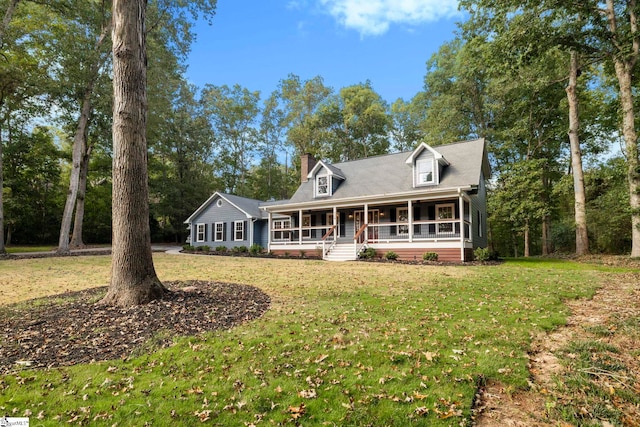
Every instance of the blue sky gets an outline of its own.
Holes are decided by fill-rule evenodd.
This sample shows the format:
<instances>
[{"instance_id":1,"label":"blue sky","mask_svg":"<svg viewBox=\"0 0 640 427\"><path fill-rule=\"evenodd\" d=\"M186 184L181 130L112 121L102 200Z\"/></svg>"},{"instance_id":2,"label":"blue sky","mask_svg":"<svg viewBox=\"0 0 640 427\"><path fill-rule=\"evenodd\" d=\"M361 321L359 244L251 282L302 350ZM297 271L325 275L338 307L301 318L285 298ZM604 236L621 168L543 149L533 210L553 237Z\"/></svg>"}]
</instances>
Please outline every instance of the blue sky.
<instances>
[{"instance_id":1,"label":"blue sky","mask_svg":"<svg viewBox=\"0 0 640 427\"><path fill-rule=\"evenodd\" d=\"M320 74L326 84L336 91L343 87L370 80L374 89L390 104L399 97L408 100L421 90L426 69L425 63L443 43L453 39L457 21L461 19L456 0L218 0L217 12L212 25L201 22L196 26L197 37L188 60L187 79L201 88L206 84L231 86L237 83L250 90L260 90L262 100L277 88L278 82L292 73L305 80Z\"/></svg>"}]
</instances>

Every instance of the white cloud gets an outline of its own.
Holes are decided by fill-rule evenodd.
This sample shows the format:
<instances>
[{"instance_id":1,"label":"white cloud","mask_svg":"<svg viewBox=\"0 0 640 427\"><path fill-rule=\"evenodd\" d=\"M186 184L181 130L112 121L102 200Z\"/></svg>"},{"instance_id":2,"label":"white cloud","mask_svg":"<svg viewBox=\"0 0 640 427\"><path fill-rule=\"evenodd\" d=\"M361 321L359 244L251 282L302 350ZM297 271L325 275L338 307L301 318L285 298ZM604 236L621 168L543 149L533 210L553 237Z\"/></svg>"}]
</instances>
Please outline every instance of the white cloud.
<instances>
[{"instance_id":1,"label":"white cloud","mask_svg":"<svg viewBox=\"0 0 640 427\"><path fill-rule=\"evenodd\" d=\"M385 33L391 24L417 25L426 22L436 21L442 18L452 17L458 13L458 0L320 0L320 4L345 27L359 31L362 36L369 35L379 35Z\"/></svg>"}]
</instances>

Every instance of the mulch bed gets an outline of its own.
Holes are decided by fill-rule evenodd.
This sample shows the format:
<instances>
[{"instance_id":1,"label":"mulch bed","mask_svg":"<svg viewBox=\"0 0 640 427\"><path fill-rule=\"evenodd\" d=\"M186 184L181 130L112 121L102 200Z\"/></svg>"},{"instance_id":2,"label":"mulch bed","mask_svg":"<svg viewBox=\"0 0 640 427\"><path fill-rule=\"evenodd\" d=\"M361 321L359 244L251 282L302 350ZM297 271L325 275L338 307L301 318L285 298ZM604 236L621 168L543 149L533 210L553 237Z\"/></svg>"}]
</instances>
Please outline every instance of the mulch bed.
<instances>
[{"instance_id":1,"label":"mulch bed","mask_svg":"<svg viewBox=\"0 0 640 427\"><path fill-rule=\"evenodd\" d=\"M126 309L95 304L107 292L107 286L31 300L25 303L4 307L0 311L0 374L11 373L25 366L33 368L47 368L87 363L95 361L125 358L152 342L153 348L170 346L174 337L194 335L213 330L226 329L260 317L270 306L270 296L253 286L202 281L164 282L170 291L164 299L144 305Z\"/></svg>"}]
</instances>

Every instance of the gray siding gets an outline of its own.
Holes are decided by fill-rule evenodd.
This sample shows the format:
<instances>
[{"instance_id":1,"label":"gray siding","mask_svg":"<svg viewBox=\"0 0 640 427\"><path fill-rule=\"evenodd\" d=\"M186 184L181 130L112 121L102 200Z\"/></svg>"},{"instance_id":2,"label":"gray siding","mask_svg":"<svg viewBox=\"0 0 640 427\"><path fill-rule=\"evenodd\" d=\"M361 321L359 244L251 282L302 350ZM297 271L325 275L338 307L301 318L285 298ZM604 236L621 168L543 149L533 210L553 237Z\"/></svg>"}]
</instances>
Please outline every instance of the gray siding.
<instances>
[{"instance_id":1,"label":"gray siding","mask_svg":"<svg viewBox=\"0 0 640 427\"><path fill-rule=\"evenodd\" d=\"M213 249L219 246L224 246L228 248L232 248L238 246L251 246L252 242L250 240L251 236L250 229L252 221L246 214L225 200L219 197L215 197L203 211L197 216L192 219L191 226L191 244L194 246L201 246L208 245ZM243 221L245 224L244 240L238 241L234 240L234 221ZM215 223L224 223L224 240L220 241L215 241ZM197 232L198 224L205 224L206 230L205 240L202 242L197 242ZM220 199L222 202L221 206L217 206Z\"/></svg>"},{"instance_id":2,"label":"gray siding","mask_svg":"<svg viewBox=\"0 0 640 427\"><path fill-rule=\"evenodd\" d=\"M481 177L478 188L478 193L471 196L471 209L472 221L473 225L472 228L473 248L485 248L488 246L487 229L487 215L485 177L481 172ZM480 217L480 223L478 223L479 215ZM482 231L482 235L479 234L480 230Z\"/></svg>"}]
</instances>

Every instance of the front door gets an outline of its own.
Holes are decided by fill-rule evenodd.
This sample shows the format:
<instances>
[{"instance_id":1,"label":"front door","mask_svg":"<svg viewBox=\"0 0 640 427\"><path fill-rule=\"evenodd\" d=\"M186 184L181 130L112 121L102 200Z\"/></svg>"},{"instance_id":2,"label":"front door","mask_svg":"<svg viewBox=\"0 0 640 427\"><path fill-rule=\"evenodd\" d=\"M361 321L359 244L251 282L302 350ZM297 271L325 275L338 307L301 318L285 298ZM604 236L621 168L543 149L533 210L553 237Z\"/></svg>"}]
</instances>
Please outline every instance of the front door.
<instances>
[{"instance_id":1,"label":"front door","mask_svg":"<svg viewBox=\"0 0 640 427\"><path fill-rule=\"evenodd\" d=\"M365 224L364 219L364 211L354 211L354 235L359 231L361 227ZM368 219L367 223L370 225L379 223L379 210L368 210ZM374 241L378 239L378 226L368 227L368 235L369 241ZM364 243L364 232L358 238L358 243Z\"/></svg>"}]
</instances>

